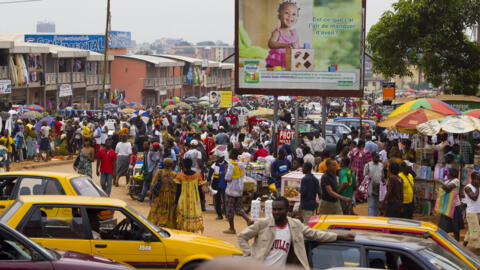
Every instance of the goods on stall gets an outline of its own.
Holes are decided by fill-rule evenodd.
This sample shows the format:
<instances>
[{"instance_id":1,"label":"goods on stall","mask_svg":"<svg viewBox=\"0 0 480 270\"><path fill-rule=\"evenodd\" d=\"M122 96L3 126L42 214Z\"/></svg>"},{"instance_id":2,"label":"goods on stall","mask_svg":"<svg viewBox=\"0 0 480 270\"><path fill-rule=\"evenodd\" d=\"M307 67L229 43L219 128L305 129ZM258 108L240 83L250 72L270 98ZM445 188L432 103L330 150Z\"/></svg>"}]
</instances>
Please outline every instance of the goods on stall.
<instances>
[{"instance_id":1,"label":"goods on stall","mask_svg":"<svg viewBox=\"0 0 480 270\"><path fill-rule=\"evenodd\" d=\"M255 221L260 218L261 210L261 201L260 199L256 199L251 201L251 210L250 214L251 220Z\"/></svg>"},{"instance_id":2,"label":"goods on stall","mask_svg":"<svg viewBox=\"0 0 480 270\"><path fill-rule=\"evenodd\" d=\"M248 176L244 178L244 187L243 189L244 193L247 192L255 192L257 184L256 180Z\"/></svg>"},{"instance_id":3,"label":"goods on stall","mask_svg":"<svg viewBox=\"0 0 480 270\"><path fill-rule=\"evenodd\" d=\"M296 188L289 186L284 188L284 196L290 198L295 198L299 196L299 193Z\"/></svg>"},{"instance_id":4,"label":"goods on stall","mask_svg":"<svg viewBox=\"0 0 480 270\"><path fill-rule=\"evenodd\" d=\"M273 204L273 200L269 199L270 200L265 201L265 216L266 218L271 217L273 217L272 211L273 209L272 210Z\"/></svg>"},{"instance_id":5,"label":"goods on stall","mask_svg":"<svg viewBox=\"0 0 480 270\"><path fill-rule=\"evenodd\" d=\"M282 176L281 185L281 195L285 197L290 201L300 201L300 188L301 180L304 176L303 172L295 171ZM319 173L313 173L314 176L318 179L319 183L323 174Z\"/></svg>"},{"instance_id":6,"label":"goods on stall","mask_svg":"<svg viewBox=\"0 0 480 270\"><path fill-rule=\"evenodd\" d=\"M416 164L419 164L429 166L433 166L434 164L434 153L433 149L425 148L417 148L416 150L415 148Z\"/></svg>"}]
</instances>

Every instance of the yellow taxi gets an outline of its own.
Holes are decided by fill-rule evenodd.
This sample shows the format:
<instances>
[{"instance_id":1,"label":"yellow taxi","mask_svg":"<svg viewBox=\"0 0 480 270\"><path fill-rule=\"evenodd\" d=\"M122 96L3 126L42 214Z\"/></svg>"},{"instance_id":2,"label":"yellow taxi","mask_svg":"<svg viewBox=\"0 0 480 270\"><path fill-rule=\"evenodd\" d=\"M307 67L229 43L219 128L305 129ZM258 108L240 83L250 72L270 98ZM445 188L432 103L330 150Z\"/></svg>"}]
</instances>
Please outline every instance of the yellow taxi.
<instances>
[{"instance_id":1,"label":"yellow taxi","mask_svg":"<svg viewBox=\"0 0 480 270\"><path fill-rule=\"evenodd\" d=\"M159 228L152 224L123 201L117 199L102 197L45 195L47 196L20 196L4 213L0 218L0 222L6 224L46 247L79 252L105 257L139 269L145 268L152 269L177 269L188 270L195 269L202 261L221 256L241 256L242 252L234 246L221 240L201 235L175 230ZM111 219L106 220L100 218L101 213L106 211L112 213ZM54 213L61 213L60 217Z\"/></svg>"},{"instance_id":2,"label":"yellow taxi","mask_svg":"<svg viewBox=\"0 0 480 270\"><path fill-rule=\"evenodd\" d=\"M475 269L480 269L480 259L465 247L458 242L437 226L429 222L406 219L379 217L360 216L338 215L321 215L312 217L309 222L309 226L314 229L329 230L345 230L368 231L380 232L390 234L397 234L420 237L426 238L430 238L444 248L452 253Z\"/></svg>"},{"instance_id":3,"label":"yellow taxi","mask_svg":"<svg viewBox=\"0 0 480 270\"><path fill-rule=\"evenodd\" d=\"M90 196L106 196L102 189L96 185L92 179L84 175L68 173L63 173L40 171L13 171L15 172L0 173L0 214L21 195L67 195Z\"/></svg>"}]
</instances>

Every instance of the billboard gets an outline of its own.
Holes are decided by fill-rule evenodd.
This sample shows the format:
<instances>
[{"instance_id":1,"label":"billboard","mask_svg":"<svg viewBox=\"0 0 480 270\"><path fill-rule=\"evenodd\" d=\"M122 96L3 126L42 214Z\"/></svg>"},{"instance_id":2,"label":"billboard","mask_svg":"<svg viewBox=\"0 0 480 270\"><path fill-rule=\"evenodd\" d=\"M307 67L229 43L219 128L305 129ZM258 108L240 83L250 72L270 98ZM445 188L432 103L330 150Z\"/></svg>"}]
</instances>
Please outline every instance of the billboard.
<instances>
[{"instance_id":1,"label":"billboard","mask_svg":"<svg viewBox=\"0 0 480 270\"><path fill-rule=\"evenodd\" d=\"M279 147L280 146L286 144L290 144L293 139L295 136L295 131L291 130L278 130L277 142Z\"/></svg>"},{"instance_id":2,"label":"billboard","mask_svg":"<svg viewBox=\"0 0 480 270\"><path fill-rule=\"evenodd\" d=\"M65 97L72 96L73 92L72 89L72 85L70 84L62 84L60 85L59 86L59 92L58 96L61 97Z\"/></svg>"},{"instance_id":3,"label":"billboard","mask_svg":"<svg viewBox=\"0 0 480 270\"><path fill-rule=\"evenodd\" d=\"M11 80L0 80L0 94L11 94Z\"/></svg>"},{"instance_id":4,"label":"billboard","mask_svg":"<svg viewBox=\"0 0 480 270\"><path fill-rule=\"evenodd\" d=\"M236 0L236 92L241 94L296 95L341 96L363 96L363 81L364 15L365 0Z\"/></svg>"},{"instance_id":5,"label":"billboard","mask_svg":"<svg viewBox=\"0 0 480 270\"><path fill-rule=\"evenodd\" d=\"M382 90L383 98L384 101L393 101L395 98L395 83L393 83L387 82L389 83L384 82L382 86Z\"/></svg>"},{"instance_id":6,"label":"billboard","mask_svg":"<svg viewBox=\"0 0 480 270\"><path fill-rule=\"evenodd\" d=\"M105 40L104 35L91 35L87 34L85 35L73 34L27 34L24 36L25 42L41 43L57 45L61 46L81 49L88 50L96 52L103 52L104 48ZM131 44L131 32L114 31L110 31L109 40L109 48L130 48Z\"/></svg>"},{"instance_id":7,"label":"billboard","mask_svg":"<svg viewBox=\"0 0 480 270\"><path fill-rule=\"evenodd\" d=\"M233 104L233 95L232 91L210 91L209 98L210 107L217 108L231 108Z\"/></svg>"}]
</instances>

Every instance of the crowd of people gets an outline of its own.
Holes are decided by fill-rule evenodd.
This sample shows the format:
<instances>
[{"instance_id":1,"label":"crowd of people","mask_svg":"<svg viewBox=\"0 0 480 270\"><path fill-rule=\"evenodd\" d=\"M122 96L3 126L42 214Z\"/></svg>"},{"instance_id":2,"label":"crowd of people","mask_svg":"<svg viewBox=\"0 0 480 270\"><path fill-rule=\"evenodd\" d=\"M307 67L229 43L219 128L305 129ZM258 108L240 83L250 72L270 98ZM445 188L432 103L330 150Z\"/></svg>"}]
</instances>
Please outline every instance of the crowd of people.
<instances>
[{"instance_id":1,"label":"crowd of people","mask_svg":"<svg viewBox=\"0 0 480 270\"><path fill-rule=\"evenodd\" d=\"M247 162L261 160L268 162L269 172L267 176L280 194L282 176L291 171L302 171L304 175L299 189L301 217L305 225L313 214L356 214L355 206L363 202L368 203L368 216L379 216L413 218L414 208L415 173L411 167L416 159L416 148L431 148L434 152L435 163L442 163L449 168L448 181L437 180L445 191L459 190L458 170L461 165L473 162L473 150L467 139L446 134L425 138L417 135L411 136L377 128L373 130L353 128L350 133L342 135L337 144L335 151L327 150L326 142L319 130L300 138L300 142L282 145L275 153L271 121L249 117L241 120L233 110L222 110L210 111L203 109L184 111L166 111L151 108L147 120L140 117L129 119L119 114L104 120L91 115L72 115L68 117L58 117L49 123L24 120L18 120L9 132L6 128L0 140L0 158L5 151L6 158L2 163L8 171L10 162L32 159L48 160L54 153L63 152L77 156L73 165L77 172L93 177L93 167L104 191L110 196L113 187L119 187L119 181L123 176L128 186L137 161L142 161L143 187L138 199L141 203L150 196L151 209L148 218L157 225L194 232L202 232L204 227L202 213L205 209L205 191L211 190L218 221L225 218L228 222L226 233L235 234L234 214L242 216L247 224L253 223L242 208L243 184ZM473 221L480 210L477 206L479 181L473 181L465 190L467 201L467 216ZM459 238L459 232L464 226L458 199L459 208L453 218L442 216L438 226ZM283 112L279 122L281 127L293 126L291 107L287 104L281 107ZM373 108L365 113L366 118L380 118L380 112ZM477 236L471 236L470 244L477 245ZM334 108L328 108L329 115L333 116L337 114ZM321 181L315 177L314 172L322 173Z\"/></svg>"}]
</instances>

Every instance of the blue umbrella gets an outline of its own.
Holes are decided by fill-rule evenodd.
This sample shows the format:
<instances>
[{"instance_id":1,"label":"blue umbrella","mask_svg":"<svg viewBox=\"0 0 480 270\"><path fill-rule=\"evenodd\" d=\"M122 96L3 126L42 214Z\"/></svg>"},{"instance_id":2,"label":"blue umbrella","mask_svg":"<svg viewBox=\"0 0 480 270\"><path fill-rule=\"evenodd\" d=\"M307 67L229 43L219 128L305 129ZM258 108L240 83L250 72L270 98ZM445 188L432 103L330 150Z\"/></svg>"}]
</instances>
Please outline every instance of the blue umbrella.
<instances>
[{"instance_id":1,"label":"blue umbrella","mask_svg":"<svg viewBox=\"0 0 480 270\"><path fill-rule=\"evenodd\" d=\"M149 118L150 117L148 112L143 110L138 110L133 113L138 116L145 117Z\"/></svg>"},{"instance_id":2,"label":"blue umbrella","mask_svg":"<svg viewBox=\"0 0 480 270\"><path fill-rule=\"evenodd\" d=\"M37 133L37 137L40 137L40 132L42 125L43 121L46 121L47 125L47 126L51 126L55 121L54 117L49 116L41 119L41 120L36 123L35 128L35 129Z\"/></svg>"},{"instance_id":3,"label":"blue umbrella","mask_svg":"<svg viewBox=\"0 0 480 270\"><path fill-rule=\"evenodd\" d=\"M138 102L132 102L128 104L130 105L128 106L132 106L139 105L143 106L144 105Z\"/></svg>"}]
</instances>

